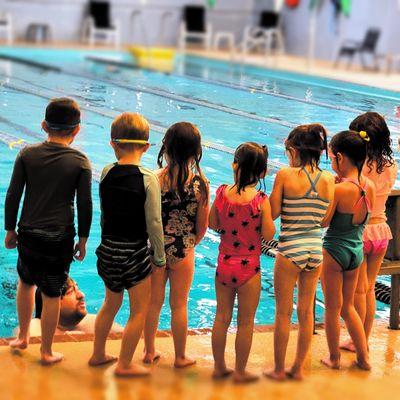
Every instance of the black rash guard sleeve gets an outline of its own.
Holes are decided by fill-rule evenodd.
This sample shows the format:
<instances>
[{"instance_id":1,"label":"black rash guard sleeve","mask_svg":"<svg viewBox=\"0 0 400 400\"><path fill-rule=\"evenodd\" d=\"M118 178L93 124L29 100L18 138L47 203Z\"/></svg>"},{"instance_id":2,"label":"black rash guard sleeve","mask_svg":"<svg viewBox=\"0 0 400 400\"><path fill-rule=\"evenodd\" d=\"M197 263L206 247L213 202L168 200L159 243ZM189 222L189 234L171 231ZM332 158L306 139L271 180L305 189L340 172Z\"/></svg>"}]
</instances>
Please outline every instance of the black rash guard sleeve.
<instances>
[{"instance_id":1,"label":"black rash guard sleeve","mask_svg":"<svg viewBox=\"0 0 400 400\"><path fill-rule=\"evenodd\" d=\"M82 238L87 238L89 235L92 219L92 195L91 191L92 181L92 172L89 164L89 168L82 169L78 182L77 189L77 198L76 196L78 219L78 236Z\"/></svg>"},{"instance_id":2,"label":"black rash guard sleeve","mask_svg":"<svg viewBox=\"0 0 400 400\"><path fill-rule=\"evenodd\" d=\"M23 150L21 150L16 159L14 165L14 167L9 187L6 195L5 204L5 230L12 231L16 229L17 220L20 201L23 193L26 182L25 168L23 164L22 155Z\"/></svg>"}]
</instances>

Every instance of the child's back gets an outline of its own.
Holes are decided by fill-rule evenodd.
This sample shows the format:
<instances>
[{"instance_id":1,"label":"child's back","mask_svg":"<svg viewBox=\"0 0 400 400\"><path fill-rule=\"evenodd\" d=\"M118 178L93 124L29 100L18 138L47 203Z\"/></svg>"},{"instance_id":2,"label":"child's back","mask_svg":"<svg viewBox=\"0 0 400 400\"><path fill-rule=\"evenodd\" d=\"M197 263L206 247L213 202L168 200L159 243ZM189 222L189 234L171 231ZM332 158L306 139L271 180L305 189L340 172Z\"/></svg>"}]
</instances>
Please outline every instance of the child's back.
<instances>
[{"instance_id":1,"label":"child's back","mask_svg":"<svg viewBox=\"0 0 400 400\"><path fill-rule=\"evenodd\" d=\"M185 186L185 193L180 196L169 187L166 168L157 172L161 187L162 217L164 231L166 256L169 264L174 264L185 258L188 252L196 246L198 208L204 197L200 190L202 178L196 174L191 174Z\"/></svg>"},{"instance_id":2,"label":"child's back","mask_svg":"<svg viewBox=\"0 0 400 400\"><path fill-rule=\"evenodd\" d=\"M245 256L259 256L261 253L261 212L260 206L266 197L265 192L253 190L248 190L240 196L237 192L227 185L221 185L216 193L215 206L218 211L219 225L221 236L219 251L226 256L238 255Z\"/></svg>"},{"instance_id":3,"label":"child's back","mask_svg":"<svg viewBox=\"0 0 400 400\"><path fill-rule=\"evenodd\" d=\"M306 167L289 167L281 170L277 176L277 184L281 183L282 190L281 217L281 232L279 238L279 244L278 251L302 269L310 270L319 266L322 260L322 236L321 223L326 214L330 201L332 190L332 175L315 167L312 171Z\"/></svg>"},{"instance_id":4,"label":"child's back","mask_svg":"<svg viewBox=\"0 0 400 400\"><path fill-rule=\"evenodd\" d=\"M78 200L79 236L87 237L89 232L91 220L91 169L90 164L86 156L77 150L58 143L46 142L26 147L20 153L16 160L14 173L6 199L6 229L9 230L15 226L18 210L18 204L21 197L24 185L26 183L25 195L21 217L19 223L20 229L30 229L35 228L56 230L63 229L72 231L74 223L74 197L77 190Z\"/></svg>"},{"instance_id":5,"label":"child's back","mask_svg":"<svg viewBox=\"0 0 400 400\"><path fill-rule=\"evenodd\" d=\"M375 223L384 222L387 220L386 215L386 202L391 191L397 179L398 167L397 163L394 161L392 165L385 166L380 173L377 170L377 162L372 162L370 166L366 163L362 171L363 175L373 182L376 190L374 207L371 212L370 223L375 221Z\"/></svg>"}]
</instances>

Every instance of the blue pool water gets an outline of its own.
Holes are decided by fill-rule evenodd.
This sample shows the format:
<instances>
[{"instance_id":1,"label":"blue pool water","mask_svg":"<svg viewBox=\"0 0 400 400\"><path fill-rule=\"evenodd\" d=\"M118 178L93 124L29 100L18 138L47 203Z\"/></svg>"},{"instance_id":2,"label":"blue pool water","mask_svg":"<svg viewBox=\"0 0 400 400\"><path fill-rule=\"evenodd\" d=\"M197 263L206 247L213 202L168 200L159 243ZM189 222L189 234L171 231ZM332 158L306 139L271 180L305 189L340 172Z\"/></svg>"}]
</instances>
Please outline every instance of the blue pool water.
<instances>
[{"instance_id":1,"label":"blue pool water","mask_svg":"<svg viewBox=\"0 0 400 400\"><path fill-rule=\"evenodd\" d=\"M109 129L113 117L122 111L128 110L143 113L152 123L151 141L155 144L144 157L143 164L154 169L163 129L179 120L189 120L200 128L205 142L212 142L215 146L205 149L202 165L211 184L212 194L221 183L231 182L230 151L243 141L252 140L268 145L272 164L285 163L283 141L292 127L301 123L322 122L332 134L346 128L351 120L360 112L375 110L385 114L396 137L400 120L396 115L396 109L400 104L400 94L370 87L248 66L243 66L195 57L178 58L175 72L170 75L147 71L109 67L85 60L87 55L108 56L124 61L132 61L128 54L88 52L65 50L16 49L0 48L0 53L16 56L60 67L63 72L52 72L0 59L0 136L5 133L28 143L34 143L44 138L40 125L45 107L50 98L62 95L74 96L83 107L83 126L74 146L88 154L97 173L114 158L109 144ZM210 231L196 250L196 271L189 302L189 323L192 328L211 327L215 309L214 276L219 237ZM101 305L104 291L103 285L96 271L96 260L94 251L100 239L98 184L93 182L94 203L94 217L87 257L83 263L73 262L71 274L86 295L89 312L96 313ZM16 272L16 251L6 251L1 246L0 255L0 336L10 336L17 323L15 308ZM274 304L272 281L273 260L262 256L263 290L256 318L258 324L273 324ZM17 149L8 146L4 137L0 145L1 164L0 183L0 219L3 220L4 199ZM160 329L168 329L170 314L166 305L161 313ZM316 312L318 322L323 319L323 298L319 288ZM124 323L128 314L128 306L125 302L118 316L118 322ZM387 315L387 307L378 302L378 315ZM274 179L273 170L266 180L268 193ZM4 240L4 233L0 230L0 241Z\"/></svg>"}]
</instances>

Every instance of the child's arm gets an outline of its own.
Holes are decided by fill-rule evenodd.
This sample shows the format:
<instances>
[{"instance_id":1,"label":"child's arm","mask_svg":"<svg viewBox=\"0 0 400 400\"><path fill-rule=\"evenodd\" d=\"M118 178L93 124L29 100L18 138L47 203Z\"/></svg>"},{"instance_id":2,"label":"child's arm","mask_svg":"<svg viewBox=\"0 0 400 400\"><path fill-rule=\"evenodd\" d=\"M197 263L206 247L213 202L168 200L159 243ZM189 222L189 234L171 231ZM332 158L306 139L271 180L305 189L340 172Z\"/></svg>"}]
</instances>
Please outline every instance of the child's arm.
<instances>
[{"instance_id":1,"label":"child's arm","mask_svg":"<svg viewBox=\"0 0 400 400\"><path fill-rule=\"evenodd\" d=\"M140 168L143 174L144 182L146 193L146 198L144 206L147 231L151 246L154 252L152 259L153 264L159 267L164 267L166 264L166 260L164 246L164 235L161 214L161 194L160 185L156 175L149 171L142 168Z\"/></svg>"},{"instance_id":2,"label":"child's arm","mask_svg":"<svg viewBox=\"0 0 400 400\"><path fill-rule=\"evenodd\" d=\"M92 170L89 162L86 158L77 185L77 200L78 228L78 233L79 241L75 244L74 255L75 259L82 262L86 255L86 244L89 236L92 219L92 196L91 192L92 182Z\"/></svg>"},{"instance_id":3,"label":"child's arm","mask_svg":"<svg viewBox=\"0 0 400 400\"><path fill-rule=\"evenodd\" d=\"M271 207L269 199L266 197L264 201L261 204L261 215L262 219L261 228L261 232L262 236L265 241L269 241L273 238L276 231L271 214Z\"/></svg>"},{"instance_id":4,"label":"child's arm","mask_svg":"<svg viewBox=\"0 0 400 400\"><path fill-rule=\"evenodd\" d=\"M213 230L217 231L219 228L219 221L218 212L215 205L215 199L214 201L210 211L209 216L208 227Z\"/></svg>"},{"instance_id":5,"label":"child's arm","mask_svg":"<svg viewBox=\"0 0 400 400\"><path fill-rule=\"evenodd\" d=\"M368 184L370 192L369 194L370 198L370 204L371 210L373 210L375 205L376 197L376 186L369 178L368 180Z\"/></svg>"},{"instance_id":6,"label":"child's arm","mask_svg":"<svg viewBox=\"0 0 400 400\"><path fill-rule=\"evenodd\" d=\"M324 218L323 219L321 223L321 227L324 228L329 226L337 207L337 205L341 197L341 196L345 195L345 192L344 192L341 184L335 184L332 190L333 192L333 199L330 203Z\"/></svg>"},{"instance_id":7,"label":"child's arm","mask_svg":"<svg viewBox=\"0 0 400 400\"><path fill-rule=\"evenodd\" d=\"M274 220L278 218L280 216L281 212L283 193L283 172L282 170L277 172L272 191L269 199L271 210L272 219Z\"/></svg>"},{"instance_id":8,"label":"child's arm","mask_svg":"<svg viewBox=\"0 0 400 400\"><path fill-rule=\"evenodd\" d=\"M26 176L22 158L23 149L18 155L15 161L13 172L9 187L6 195L5 204L5 229L7 232L5 239L5 247L8 249L12 249L16 247L17 243L17 234L15 230L16 228L19 206L26 182Z\"/></svg>"},{"instance_id":9,"label":"child's arm","mask_svg":"<svg viewBox=\"0 0 400 400\"><path fill-rule=\"evenodd\" d=\"M196 246L202 240L207 230L208 225L209 221L210 205L209 207L210 201L209 194L207 194L208 198L206 199L200 198L199 201L197 210L196 221Z\"/></svg>"},{"instance_id":10,"label":"child's arm","mask_svg":"<svg viewBox=\"0 0 400 400\"><path fill-rule=\"evenodd\" d=\"M328 176L327 189L328 189L326 198L329 202L329 205L323 220L322 219L321 226L324 228L328 226L329 225L334 213L336 208L336 204L334 201L336 184L335 182L337 181L338 177L333 176L332 174L325 171L324 174Z\"/></svg>"}]
</instances>

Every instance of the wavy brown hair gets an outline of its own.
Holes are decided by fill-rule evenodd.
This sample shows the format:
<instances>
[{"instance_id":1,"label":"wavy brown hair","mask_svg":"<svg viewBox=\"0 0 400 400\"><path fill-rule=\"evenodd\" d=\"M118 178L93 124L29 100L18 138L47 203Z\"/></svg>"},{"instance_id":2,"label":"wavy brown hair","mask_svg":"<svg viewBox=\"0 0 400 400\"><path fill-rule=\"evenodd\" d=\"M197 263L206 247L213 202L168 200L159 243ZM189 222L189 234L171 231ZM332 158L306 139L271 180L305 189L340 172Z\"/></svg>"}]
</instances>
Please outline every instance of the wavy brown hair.
<instances>
[{"instance_id":1,"label":"wavy brown hair","mask_svg":"<svg viewBox=\"0 0 400 400\"><path fill-rule=\"evenodd\" d=\"M383 116L375 112L367 112L360 115L353 120L350 124L349 129L359 132L364 131L367 133L370 139L369 145L367 151L367 157L366 164L371 172L373 168L373 163L376 162L376 171L379 175L383 172L384 168L392 166L394 163L393 152L391 146L392 142L390 136L390 131Z\"/></svg>"},{"instance_id":2,"label":"wavy brown hair","mask_svg":"<svg viewBox=\"0 0 400 400\"><path fill-rule=\"evenodd\" d=\"M163 139L161 148L158 155L158 167L163 168L163 161L166 161L166 170L167 180L170 192L174 192L180 199L184 198L186 194L186 185L191 172L199 176L200 180L200 191L203 202L208 203L209 190L207 181L201 169L200 164L202 153L201 134L197 127L193 124L189 122L178 122L168 128Z\"/></svg>"}]
</instances>

